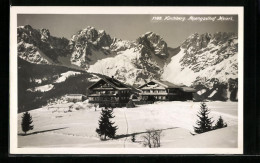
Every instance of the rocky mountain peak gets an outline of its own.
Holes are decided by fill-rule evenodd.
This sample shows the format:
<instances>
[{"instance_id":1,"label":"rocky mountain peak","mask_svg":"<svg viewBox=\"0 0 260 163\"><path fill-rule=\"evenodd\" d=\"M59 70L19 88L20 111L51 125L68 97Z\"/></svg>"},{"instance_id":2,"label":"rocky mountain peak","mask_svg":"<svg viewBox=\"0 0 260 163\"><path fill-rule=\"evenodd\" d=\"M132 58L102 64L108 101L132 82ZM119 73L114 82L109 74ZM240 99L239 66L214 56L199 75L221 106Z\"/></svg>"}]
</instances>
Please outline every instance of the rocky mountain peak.
<instances>
[{"instance_id":1,"label":"rocky mountain peak","mask_svg":"<svg viewBox=\"0 0 260 163\"><path fill-rule=\"evenodd\" d=\"M151 52L155 55L162 58L166 58L168 57L168 53L167 44L160 35L157 34L153 32L148 32L146 33L137 39L137 43L143 45L145 49L146 52Z\"/></svg>"},{"instance_id":2,"label":"rocky mountain peak","mask_svg":"<svg viewBox=\"0 0 260 163\"><path fill-rule=\"evenodd\" d=\"M29 25L24 25L26 26L22 26L20 27L26 30L31 30L32 32L33 28Z\"/></svg>"},{"instance_id":3,"label":"rocky mountain peak","mask_svg":"<svg viewBox=\"0 0 260 163\"><path fill-rule=\"evenodd\" d=\"M212 39L213 40L212 43L216 45L225 43L226 42L230 40L230 39L237 38L237 35L233 33L229 32L217 32L213 34Z\"/></svg>"},{"instance_id":4,"label":"rocky mountain peak","mask_svg":"<svg viewBox=\"0 0 260 163\"><path fill-rule=\"evenodd\" d=\"M67 47L69 42L67 39L63 38L59 38L51 36L50 31L47 29L40 29L40 30L32 28L30 25L24 25L26 26L21 26L17 28L18 38L17 37L18 45L18 55L25 60L26 60L32 63L46 64L55 63L59 63L58 59L60 55L61 56L65 56L69 54L70 53Z\"/></svg>"},{"instance_id":5,"label":"rocky mountain peak","mask_svg":"<svg viewBox=\"0 0 260 163\"><path fill-rule=\"evenodd\" d=\"M103 30L96 30L94 27L88 26L87 27L77 32L77 34L73 35L71 40L70 41L70 45L83 45L83 46L88 44L89 43L90 43L99 47L105 47L110 46L111 42L112 44L112 40L110 36L111 35L105 34L107 33Z\"/></svg>"},{"instance_id":6,"label":"rocky mountain peak","mask_svg":"<svg viewBox=\"0 0 260 163\"><path fill-rule=\"evenodd\" d=\"M188 48L186 49L191 48L197 50L199 50L206 47L208 44L212 36L210 35L212 34L207 33L201 34L201 35L197 33L195 33L191 35L182 43L181 47L184 48Z\"/></svg>"},{"instance_id":7,"label":"rocky mountain peak","mask_svg":"<svg viewBox=\"0 0 260 163\"><path fill-rule=\"evenodd\" d=\"M47 42L50 36L50 33L48 29L41 29L40 32L41 36L41 40L44 42Z\"/></svg>"}]
</instances>

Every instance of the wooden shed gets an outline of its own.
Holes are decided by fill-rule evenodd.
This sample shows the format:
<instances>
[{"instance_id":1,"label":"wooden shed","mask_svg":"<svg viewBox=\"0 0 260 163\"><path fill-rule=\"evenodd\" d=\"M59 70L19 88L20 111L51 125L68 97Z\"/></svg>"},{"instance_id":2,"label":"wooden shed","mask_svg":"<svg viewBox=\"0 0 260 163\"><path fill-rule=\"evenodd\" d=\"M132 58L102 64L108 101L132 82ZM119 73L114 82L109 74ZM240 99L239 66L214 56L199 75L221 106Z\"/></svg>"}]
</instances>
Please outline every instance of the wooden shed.
<instances>
[{"instance_id":1,"label":"wooden shed","mask_svg":"<svg viewBox=\"0 0 260 163\"><path fill-rule=\"evenodd\" d=\"M66 100L69 102L81 102L87 99L87 97L85 95L81 94L67 94L66 96Z\"/></svg>"}]
</instances>

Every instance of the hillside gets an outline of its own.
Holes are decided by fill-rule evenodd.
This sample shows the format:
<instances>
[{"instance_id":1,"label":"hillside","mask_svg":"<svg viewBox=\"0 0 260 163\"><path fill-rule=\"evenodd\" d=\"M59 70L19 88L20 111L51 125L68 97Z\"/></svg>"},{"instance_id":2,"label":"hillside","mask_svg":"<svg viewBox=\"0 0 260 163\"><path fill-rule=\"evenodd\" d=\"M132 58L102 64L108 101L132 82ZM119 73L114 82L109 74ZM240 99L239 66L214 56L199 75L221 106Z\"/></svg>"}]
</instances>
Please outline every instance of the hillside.
<instances>
[{"instance_id":1,"label":"hillside","mask_svg":"<svg viewBox=\"0 0 260 163\"><path fill-rule=\"evenodd\" d=\"M64 96L67 94L80 94L87 95L87 88L101 78L105 76L104 75L92 73L88 73L88 72L57 65L35 64L30 63L19 58L18 59L18 112L22 112L27 111L48 105L60 101L64 100ZM136 88L129 85L133 92L137 92Z\"/></svg>"},{"instance_id":2,"label":"hillside","mask_svg":"<svg viewBox=\"0 0 260 163\"><path fill-rule=\"evenodd\" d=\"M34 64L28 62L18 58L18 65L19 63L18 70L18 112L35 109L39 107L44 106L53 101L60 98L66 94L72 93L82 94L86 94L86 88L93 83L92 79L95 79L94 75L84 72L69 68L61 66L52 65Z\"/></svg>"}]
</instances>

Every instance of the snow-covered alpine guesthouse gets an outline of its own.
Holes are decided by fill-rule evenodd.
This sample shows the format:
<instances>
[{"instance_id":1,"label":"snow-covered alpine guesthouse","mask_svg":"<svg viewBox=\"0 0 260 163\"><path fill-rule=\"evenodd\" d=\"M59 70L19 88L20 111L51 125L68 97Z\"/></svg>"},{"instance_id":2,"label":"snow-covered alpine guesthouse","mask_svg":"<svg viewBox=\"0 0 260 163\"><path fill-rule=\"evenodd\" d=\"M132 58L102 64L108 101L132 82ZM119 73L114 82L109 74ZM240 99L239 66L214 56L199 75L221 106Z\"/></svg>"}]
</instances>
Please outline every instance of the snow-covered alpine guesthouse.
<instances>
[{"instance_id":1,"label":"snow-covered alpine guesthouse","mask_svg":"<svg viewBox=\"0 0 260 163\"><path fill-rule=\"evenodd\" d=\"M132 95L141 97L139 99L143 105L145 102L149 103L157 101L178 101L193 100L193 94L197 91L192 88L184 86L178 86L172 83L165 81L159 81L153 80L143 85L136 89L123 83L116 79L112 75L112 78L108 77L103 77L95 83L88 88L88 93L89 91L88 98L90 103L94 103L99 104L100 107L104 106L121 107L126 106L129 100Z\"/></svg>"},{"instance_id":2,"label":"snow-covered alpine guesthouse","mask_svg":"<svg viewBox=\"0 0 260 163\"><path fill-rule=\"evenodd\" d=\"M90 103L98 103L100 107L101 107L108 104L113 107L119 107L124 106L128 103L130 96L132 93L131 88L128 86L117 80L112 76L112 78L108 77L103 77L98 81L92 85L88 88L89 92L88 98Z\"/></svg>"},{"instance_id":3,"label":"snow-covered alpine guesthouse","mask_svg":"<svg viewBox=\"0 0 260 163\"><path fill-rule=\"evenodd\" d=\"M142 100L147 101L178 101L193 100L193 93L197 92L196 91L195 89L189 87L183 86L178 86L172 83L165 81L159 81L153 80L139 87L140 90L141 88L142 93L139 94L142 96Z\"/></svg>"}]
</instances>

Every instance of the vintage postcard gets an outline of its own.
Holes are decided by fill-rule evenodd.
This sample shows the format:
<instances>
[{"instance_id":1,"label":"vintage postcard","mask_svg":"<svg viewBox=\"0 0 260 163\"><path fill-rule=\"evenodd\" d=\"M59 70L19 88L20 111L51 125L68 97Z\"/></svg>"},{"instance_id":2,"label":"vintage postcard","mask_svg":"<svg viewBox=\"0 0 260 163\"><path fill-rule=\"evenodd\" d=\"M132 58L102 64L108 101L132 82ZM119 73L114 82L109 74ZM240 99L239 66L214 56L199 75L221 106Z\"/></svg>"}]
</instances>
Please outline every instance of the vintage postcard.
<instances>
[{"instance_id":1,"label":"vintage postcard","mask_svg":"<svg viewBox=\"0 0 260 163\"><path fill-rule=\"evenodd\" d=\"M10 38L10 154L243 154L243 148L243 7L11 7Z\"/></svg>"}]
</instances>

